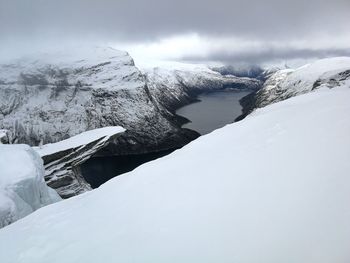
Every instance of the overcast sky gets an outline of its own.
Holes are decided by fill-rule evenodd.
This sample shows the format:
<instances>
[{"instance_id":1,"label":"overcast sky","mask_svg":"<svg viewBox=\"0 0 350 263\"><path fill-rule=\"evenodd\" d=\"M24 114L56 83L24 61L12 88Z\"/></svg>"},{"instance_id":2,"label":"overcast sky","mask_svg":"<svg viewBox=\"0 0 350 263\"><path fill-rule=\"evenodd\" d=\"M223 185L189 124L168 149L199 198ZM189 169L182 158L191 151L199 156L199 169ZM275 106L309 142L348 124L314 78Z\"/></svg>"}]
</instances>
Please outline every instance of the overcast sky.
<instances>
[{"instance_id":1,"label":"overcast sky","mask_svg":"<svg viewBox=\"0 0 350 263\"><path fill-rule=\"evenodd\" d=\"M350 0L279 0L218 0L214 1L202 0L82 0L0 0L0 54L1 58L16 56L39 50L47 50L78 45L108 45L129 51L137 59L168 59L181 61L202 62L215 61L231 64L239 63L256 64L277 63L311 59L332 56L350 55Z\"/></svg>"}]
</instances>

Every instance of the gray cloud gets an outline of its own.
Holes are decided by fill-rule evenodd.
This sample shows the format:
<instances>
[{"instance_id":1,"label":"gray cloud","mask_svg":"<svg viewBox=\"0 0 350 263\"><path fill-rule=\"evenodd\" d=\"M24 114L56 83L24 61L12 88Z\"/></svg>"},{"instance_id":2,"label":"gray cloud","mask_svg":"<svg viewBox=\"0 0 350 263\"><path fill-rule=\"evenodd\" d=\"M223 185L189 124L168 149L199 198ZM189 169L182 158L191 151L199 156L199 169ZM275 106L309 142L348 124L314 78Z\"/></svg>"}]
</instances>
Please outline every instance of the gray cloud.
<instances>
[{"instance_id":1,"label":"gray cloud","mask_svg":"<svg viewBox=\"0 0 350 263\"><path fill-rule=\"evenodd\" d=\"M350 49L339 49L335 48L323 49L297 48L299 49L291 48L272 48L262 49L233 53L227 50L218 50L211 52L205 56L185 56L180 59L188 62L222 62L225 64L262 64L268 62L273 63L286 62L290 60L305 59L303 60L339 56L350 56Z\"/></svg>"},{"instance_id":2,"label":"gray cloud","mask_svg":"<svg viewBox=\"0 0 350 263\"><path fill-rule=\"evenodd\" d=\"M18 51L30 48L53 45L63 45L68 42L136 42L145 43L180 34L194 33L213 38L227 36L250 38L265 40L287 41L291 38L304 38L313 35L326 34L330 38L336 38L345 34L349 35L350 14L350 2L346 0L296 0L292 1L274 0L218 0L214 1L188 0L74 0L0 0L0 48L4 50L14 50L14 44ZM276 57L276 51L261 51L257 59L262 59L270 55ZM311 54L312 50L299 51L299 56L303 53L307 56ZM224 54L213 54L218 58ZM335 48L330 45L329 49ZM229 60L223 56L222 59Z\"/></svg>"}]
</instances>

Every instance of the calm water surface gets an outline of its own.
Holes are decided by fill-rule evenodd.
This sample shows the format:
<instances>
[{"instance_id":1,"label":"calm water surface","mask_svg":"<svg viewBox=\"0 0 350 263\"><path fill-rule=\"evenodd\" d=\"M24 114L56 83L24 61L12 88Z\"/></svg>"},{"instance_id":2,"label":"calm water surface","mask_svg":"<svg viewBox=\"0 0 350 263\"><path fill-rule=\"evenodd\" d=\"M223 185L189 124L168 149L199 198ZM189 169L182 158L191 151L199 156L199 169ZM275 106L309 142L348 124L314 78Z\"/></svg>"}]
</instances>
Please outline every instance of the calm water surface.
<instances>
[{"instance_id":1,"label":"calm water surface","mask_svg":"<svg viewBox=\"0 0 350 263\"><path fill-rule=\"evenodd\" d=\"M203 135L208 133L214 130L222 127L228 124L233 122L242 112L242 108L239 102L240 99L250 93L250 91L220 91L218 92L214 92L202 94L197 98L201 101L183 107L176 111L177 114L185 117L192 121L184 125L183 124L183 128L188 128L196 131Z\"/></svg>"}]
</instances>

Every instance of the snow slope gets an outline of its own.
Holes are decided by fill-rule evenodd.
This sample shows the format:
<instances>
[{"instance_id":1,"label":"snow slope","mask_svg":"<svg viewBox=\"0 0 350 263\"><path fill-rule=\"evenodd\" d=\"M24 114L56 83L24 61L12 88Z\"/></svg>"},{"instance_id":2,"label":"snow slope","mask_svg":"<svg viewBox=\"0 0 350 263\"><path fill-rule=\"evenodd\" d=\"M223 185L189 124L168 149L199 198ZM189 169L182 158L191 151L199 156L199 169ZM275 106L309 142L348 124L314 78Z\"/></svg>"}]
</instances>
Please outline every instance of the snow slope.
<instances>
[{"instance_id":1,"label":"snow slope","mask_svg":"<svg viewBox=\"0 0 350 263\"><path fill-rule=\"evenodd\" d=\"M106 146L111 140L125 131L124 128L117 126L111 126L87 131L62 141L55 143L43 145L39 147L34 147L44 161L45 169L45 179L48 185L53 188L59 193L61 197L66 198L91 190L91 186L86 181L81 174L79 167L95 153Z\"/></svg>"},{"instance_id":2,"label":"snow slope","mask_svg":"<svg viewBox=\"0 0 350 263\"><path fill-rule=\"evenodd\" d=\"M194 141L183 148L165 157L143 165L129 173L115 178L93 191L41 209L20 221L0 230L0 254L2 263L81 262L202 262L331 263L350 262L350 175L350 88L322 89L259 109L242 121L224 127Z\"/></svg>"},{"instance_id":3,"label":"snow slope","mask_svg":"<svg viewBox=\"0 0 350 263\"><path fill-rule=\"evenodd\" d=\"M31 213L41 207L60 200L60 198L57 193L46 185L44 179L44 170L42 161L39 155L27 145L0 145L0 219L0 228L5 226Z\"/></svg>"},{"instance_id":4,"label":"snow slope","mask_svg":"<svg viewBox=\"0 0 350 263\"><path fill-rule=\"evenodd\" d=\"M257 92L255 100L256 107L263 107L272 103L280 101L291 97L309 92L322 87L332 88L344 85L350 87L350 57L336 57L332 58L322 59L295 69L285 69L277 71L268 78L262 89Z\"/></svg>"}]
</instances>

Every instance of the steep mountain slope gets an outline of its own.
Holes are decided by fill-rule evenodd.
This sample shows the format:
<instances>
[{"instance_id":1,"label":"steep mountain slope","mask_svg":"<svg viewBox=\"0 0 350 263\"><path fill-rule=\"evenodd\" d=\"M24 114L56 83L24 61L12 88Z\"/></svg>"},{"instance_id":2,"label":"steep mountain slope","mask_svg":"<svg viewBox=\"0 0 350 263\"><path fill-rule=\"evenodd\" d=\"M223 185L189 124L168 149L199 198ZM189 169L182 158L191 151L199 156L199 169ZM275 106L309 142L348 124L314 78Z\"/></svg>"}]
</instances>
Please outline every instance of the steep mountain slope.
<instances>
[{"instance_id":1,"label":"steep mountain slope","mask_svg":"<svg viewBox=\"0 0 350 263\"><path fill-rule=\"evenodd\" d=\"M0 145L0 223L0 228L1 228L33 212L41 207L55 202L61 200L57 193L46 185L44 179L44 170L43 163L39 155L27 145Z\"/></svg>"},{"instance_id":2,"label":"steep mountain slope","mask_svg":"<svg viewBox=\"0 0 350 263\"><path fill-rule=\"evenodd\" d=\"M139 70L135 67L132 59L127 53L111 49L96 48L87 55L79 54L58 54L50 55L34 60L21 60L16 63L0 66L0 121L2 128L10 130L10 142L27 143L31 145L55 142L91 129L114 125L121 125L132 130L139 128L145 133L145 138L151 132L155 136L163 132L170 131L175 129L159 112L149 97L144 77ZM154 123L146 120L154 120Z\"/></svg>"},{"instance_id":3,"label":"steep mountain slope","mask_svg":"<svg viewBox=\"0 0 350 263\"><path fill-rule=\"evenodd\" d=\"M196 65L176 63L177 64L164 65L160 67L143 69L143 73L145 74L149 91L157 104L169 118L175 121L180 121L179 116L175 116L174 113L176 109L195 100L196 95L202 92L207 92L225 89L250 90L253 91L258 90L262 84L260 81L253 78L248 78L232 76L225 76L213 71L206 66L202 65Z\"/></svg>"},{"instance_id":4,"label":"steep mountain slope","mask_svg":"<svg viewBox=\"0 0 350 263\"><path fill-rule=\"evenodd\" d=\"M155 106L164 117L177 127L181 126L185 120L174 112L180 107L196 100L196 95L202 92L213 91L225 89L244 89L254 91L260 89L262 84L261 81L251 78L241 78L233 76L224 76L209 69L206 65L188 64L172 62L162 62L159 67L152 67L141 65L141 71L145 77L147 88L147 92ZM151 144L147 144L138 142L140 136L134 136L132 143L125 144L119 140L111 143L102 151L115 154L126 153L132 148L143 145L133 152L139 153L157 151L181 146L187 143L191 140L199 136L197 133L186 129L179 129L176 133L172 134L168 132L162 135L166 138L159 139ZM187 140L181 144L174 139L180 135ZM129 149L125 149L121 145L127 145ZM154 120L148 119L149 123ZM133 132L129 129L127 133ZM121 141L124 138L120 137Z\"/></svg>"},{"instance_id":5,"label":"steep mountain slope","mask_svg":"<svg viewBox=\"0 0 350 263\"><path fill-rule=\"evenodd\" d=\"M0 230L0 254L2 263L35 262L160 262L248 262L334 263L349 262L350 230L349 226L350 218L350 136L350 89L340 88L331 90L322 88L315 92L286 100L258 110L244 120L224 127L198 139L168 156L146 164L127 174L114 178L99 188L74 198L43 208L20 221Z\"/></svg>"},{"instance_id":6,"label":"steep mountain slope","mask_svg":"<svg viewBox=\"0 0 350 263\"><path fill-rule=\"evenodd\" d=\"M224 89L245 89L254 91L259 89L261 85L260 81L253 78L237 77L232 75L224 76L216 72L215 72L204 66L199 66L193 65L193 67L188 67L182 68L179 66L175 68L156 68L145 70L145 74L147 78L150 91L155 98L162 103L167 105L176 105L180 103L179 98L186 97L191 97L192 94L197 94L204 91L212 91ZM166 101L170 99L170 103Z\"/></svg>"},{"instance_id":7,"label":"steep mountain slope","mask_svg":"<svg viewBox=\"0 0 350 263\"><path fill-rule=\"evenodd\" d=\"M304 94L322 87L332 88L345 85L345 86L350 87L350 57L336 57L332 58L322 59L293 70L294 69L288 69L278 70L269 77L264 84L263 88L245 97L242 101L244 116L248 114L256 108L263 107L272 103L280 101L297 95Z\"/></svg>"}]
</instances>

